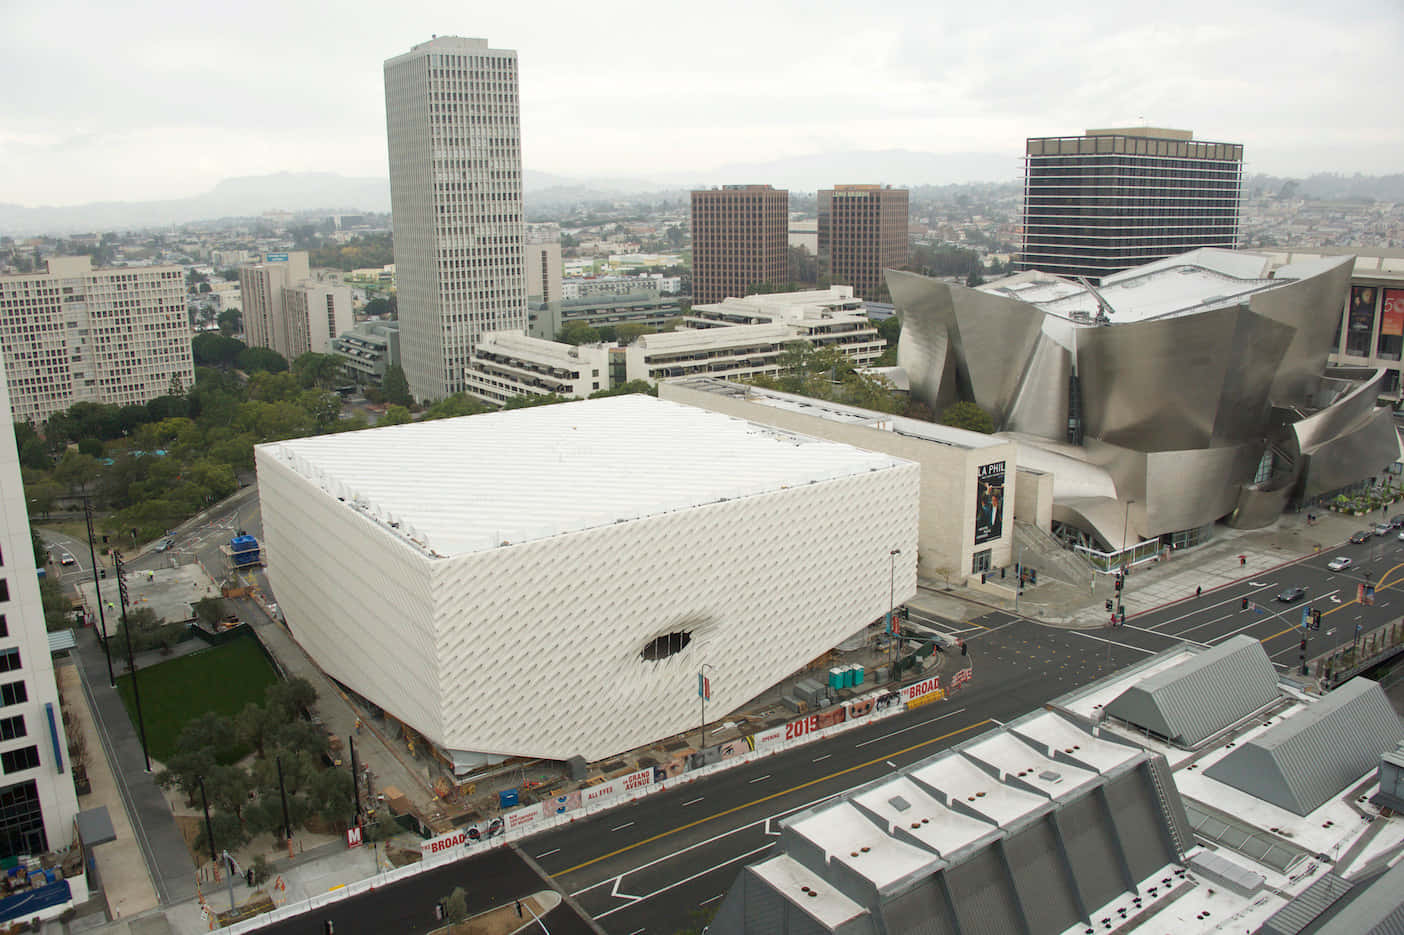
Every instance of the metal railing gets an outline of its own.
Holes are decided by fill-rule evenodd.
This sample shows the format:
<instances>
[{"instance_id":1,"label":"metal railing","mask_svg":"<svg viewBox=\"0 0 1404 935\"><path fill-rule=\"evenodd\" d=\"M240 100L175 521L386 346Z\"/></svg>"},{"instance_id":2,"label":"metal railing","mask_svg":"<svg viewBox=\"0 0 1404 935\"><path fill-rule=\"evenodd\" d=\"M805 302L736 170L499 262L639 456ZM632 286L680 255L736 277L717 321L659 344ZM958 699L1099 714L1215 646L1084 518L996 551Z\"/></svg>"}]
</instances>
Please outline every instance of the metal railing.
<instances>
[{"instance_id":1,"label":"metal railing","mask_svg":"<svg viewBox=\"0 0 1404 935\"><path fill-rule=\"evenodd\" d=\"M1109 552L1105 552L1079 545L1073 549L1088 561L1094 571L1103 574L1112 574L1124 567L1128 568L1155 560L1159 555L1162 548L1159 539L1145 540L1123 549Z\"/></svg>"}]
</instances>

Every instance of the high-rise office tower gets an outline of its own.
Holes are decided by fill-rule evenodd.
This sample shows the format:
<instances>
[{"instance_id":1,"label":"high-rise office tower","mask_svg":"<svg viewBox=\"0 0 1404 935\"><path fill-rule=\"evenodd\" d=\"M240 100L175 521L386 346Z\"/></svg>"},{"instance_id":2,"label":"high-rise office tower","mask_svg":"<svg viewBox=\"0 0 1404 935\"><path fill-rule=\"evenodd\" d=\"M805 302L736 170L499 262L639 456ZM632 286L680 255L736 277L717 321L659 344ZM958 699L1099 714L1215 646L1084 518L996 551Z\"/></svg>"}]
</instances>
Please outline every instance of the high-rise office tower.
<instances>
[{"instance_id":1,"label":"high-rise office tower","mask_svg":"<svg viewBox=\"0 0 1404 935\"><path fill-rule=\"evenodd\" d=\"M691 196L693 299L695 304L716 303L728 297L744 297L758 285L769 284L779 290L788 280L788 191L775 189L768 185L732 185L716 189L692 191Z\"/></svg>"},{"instance_id":2,"label":"high-rise office tower","mask_svg":"<svg viewBox=\"0 0 1404 935\"><path fill-rule=\"evenodd\" d=\"M194 371L184 275L179 266L93 269L88 256L54 258L47 261L47 272L0 276L0 348L10 381L15 421L39 423L79 402L127 405L143 404L177 389L182 393L193 385Z\"/></svg>"},{"instance_id":3,"label":"high-rise office tower","mask_svg":"<svg viewBox=\"0 0 1404 935\"><path fill-rule=\"evenodd\" d=\"M526 313L517 52L489 48L485 40L438 36L384 63L388 147L402 359L412 394L419 399L439 399L464 389L464 374L479 334L502 331L526 332Z\"/></svg>"},{"instance_id":4,"label":"high-rise office tower","mask_svg":"<svg viewBox=\"0 0 1404 935\"><path fill-rule=\"evenodd\" d=\"M873 185L837 185L834 189L818 191L818 237L819 259L826 265L831 283L852 286L857 297L872 301L886 299L887 293L882 270L906 266L909 251L908 190Z\"/></svg>"},{"instance_id":5,"label":"high-rise office tower","mask_svg":"<svg viewBox=\"0 0 1404 935\"><path fill-rule=\"evenodd\" d=\"M1243 149L1241 144L1195 141L1191 131L1142 127L1088 130L1084 136L1027 139L1023 248L1016 266L1066 276L1085 276L1096 283L1105 275L1202 247L1235 248L1238 239Z\"/></svg>"},{"instance_id":6,"label":"high-rise office tower","mask_svg":"<svg viewBox=\"0 0 1404 935\"><path fill-rule=\"evenodd\" d=\"M23 855L39 855L71 844L77 805L34 559L24 491L14 433L0 430L0 774L0 860ZM0 417L8 427L13 419L5 368L0 365ZM183 291L183 279L177 271L177 281Z\"/></svg>"}]
</instances>

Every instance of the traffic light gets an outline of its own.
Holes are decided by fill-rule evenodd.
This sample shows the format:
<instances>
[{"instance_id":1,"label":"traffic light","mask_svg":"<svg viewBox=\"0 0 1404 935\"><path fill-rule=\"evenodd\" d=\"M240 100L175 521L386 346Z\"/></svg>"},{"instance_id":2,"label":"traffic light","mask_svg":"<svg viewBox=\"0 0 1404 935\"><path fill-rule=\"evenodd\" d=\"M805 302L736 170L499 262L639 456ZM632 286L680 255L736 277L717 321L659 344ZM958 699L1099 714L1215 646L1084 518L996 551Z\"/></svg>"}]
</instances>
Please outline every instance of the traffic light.
<instances>
[{"instance_id":1,"label":"traffic light","mask_svg":"<svg viewBox=\"0 0 1404 935\"><path fill-rule=\"evenodd\" d=\"M1112 599L1107 599L1105 602L1105 609L1109 612L1113 610L1113 603Z\"/></svg>"},{"instance_id":2,"label":"traffic light","mask_svg":"<svg viewBox=\"0 0 1404 935\"><path fill-rule=\"evenodd\" d=\"M1029 569L1029 581L1031 585L1037 585L1037 574L1036 569Z\"/></svg>"},{"instance_id":3,"label":"traffic light","mask_svg":"<svg viewBox=\"0 0 1404 935\"><path fill-rule=\"evenodd\" d=\"M1304 655L1307 650L1307 640L1304 636L1300 642L1300 650Z\"/></svg>"},{"instance_id":4,"label":"traffic light","mask_svg":"<svg viewBox=\"0 0 1404 935\"><path fill-rule=\"evenodd\" d=\"M1114 589L1117 593L1121 591L1123 587L1123 579L1118 575L1115 580Z\"/></svg>"},{"instance_id":5,"label":"traffic light","mask_svg":"<svg viewBox=\"0 0 1404 935\"><path fill-rule=\"evenodd\" d=\"M962 657L968 655L968 648L965 642L962 640L960 645Z\"/></svg>"},{"instance_id":6,"label":"traffic light","mask_svg":"<svg viewBox=\"0 0 1404 935\"><path fill-rule=\"evenodd\" d=\"M987 573L982 571L981 576L981 581L982 585L987 583Z\"/></svg>"},{"instance_id":7,"label":"traffic light","mask_svg":"<svg viewBox=\"0 0 1404 935\"><path fill-rule=\"evenodd\" d=\"M1318 609L1313 609L1311 615L1311 629L1316 630L1320 630L1321 616L1321 611Z\"/></svg>"},{"instance_id":8,"label":"traffic light","mask_svg":"<svg viewBox=\"0 0 1404 935\"><path fill-rule=\"evenodd\" d=\"M907 621L910 619L910 613L908 607L904 605L900 610L900 615L902 620Z\"/></svg>"},{"instance_id":9,"label":"traffic light","mask_svg":"<svg viewBox=\"0 0 1404 935\"><path fill-rule=\"evenodd\" d=\"M1242 597L1242 609L1247 610L1249 606L1249 600L1247 596Z\"/></svg>"}]
</instances>

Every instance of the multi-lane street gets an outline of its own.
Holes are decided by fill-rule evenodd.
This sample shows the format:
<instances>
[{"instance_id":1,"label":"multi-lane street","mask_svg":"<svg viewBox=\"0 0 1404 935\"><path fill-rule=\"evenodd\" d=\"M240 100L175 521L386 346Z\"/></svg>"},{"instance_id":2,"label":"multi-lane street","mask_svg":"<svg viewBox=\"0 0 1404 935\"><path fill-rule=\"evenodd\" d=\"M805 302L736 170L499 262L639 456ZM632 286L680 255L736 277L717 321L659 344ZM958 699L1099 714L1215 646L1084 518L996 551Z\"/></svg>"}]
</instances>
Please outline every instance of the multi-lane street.
<instances>
[{"instance_id":1,"label":"multi-lane street","mask_svg":"<svg viewBox=\"0 0 1404 935\"><path fill-rule=\"evenodd\" d=\"M1242 632L1260 641L1284 672L1299 663L1302 608L1321 611L1321 630L1309 633L1311 658L1351 643L1358 627L1366 631L1404 615L1404 545L1393 534L1358 545L1341 545L1221 588L1160 607L1145 607L1137 596L1141 576L1133 572L1122 595L1129 615L1125 625L1086 631L1052 627L996 610L957 625L914 612L913 621L963 637L969 647L975 680L952 698L859 727L840 735L730 769L521 841L519 846L608 933L671 933L697 924L697 914L715 907L745 863L762 858L777 839L780 818L964 740L1121 667L1187 640L1211 646ZM348 918L371 926L363 930L428 931L432 924L431 897L442 898L439 884L431 886L396 885L356 899ZM257 500L250 500L176 532L177 555L196 554L212 572L218 567L218 546L239 528L257 529ZM484 900L526 895L531 881L514 870L519 859L508 848L474 857L472 877L520 881L522 892L478 891L475 908L485 908ZM279 932L323 931L311 916L284 924ZM1358 585L1367 581L1377 589L1373 606L1357 601ZM1305 588L1305 597L1288 605L1275 596L1292 586ZM1332 572L1327 563L1340 555L1351 559L1350 568ZM965 661L953 655L943 662L949 672ZM164 561L161 555L149 553L145 561ZM374 927L379 918L392 929Z\"/></svg>"}]
</instances>

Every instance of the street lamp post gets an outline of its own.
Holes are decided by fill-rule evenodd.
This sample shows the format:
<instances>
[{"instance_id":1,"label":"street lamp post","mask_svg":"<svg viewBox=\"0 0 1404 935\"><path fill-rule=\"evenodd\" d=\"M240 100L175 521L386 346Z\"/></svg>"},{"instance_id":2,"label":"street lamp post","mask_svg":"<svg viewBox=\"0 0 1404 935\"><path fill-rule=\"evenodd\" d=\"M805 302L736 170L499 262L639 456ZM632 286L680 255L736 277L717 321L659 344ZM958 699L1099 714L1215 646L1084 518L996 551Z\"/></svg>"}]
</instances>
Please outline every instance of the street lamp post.
<instances>
[{"instance_id":1,"label":"street lamp post","mask_svg":"<svg viewBox=\"0 0 1404 935\"><path fill-rule=\"evenodd\" d=\"M890 654L892 660L890 668L893 679L897 678L896 662L899 657L900 647L899 627L896 621L895 612L895 556L902 553L900 549L890 549L889 554L889 612L888 617L889 637L892 646Z\"/></svg>"},{"instance_id":2,"label":"street lamp post","mask_svg":"<svg viewBox=\"0 0 1404 935\"><path fill-rule=\"evenodd\" d=\"M104 652L109 678L110 687L115 687L115 677L112 665L105 622L105 616L100 588L100 578L95 553L93 517L90 497L85 493L82 498L85 518L95 592L95 599L98 610L101 634L101 642Z\"/></svg>"},{"instance_id":3,"label":"street lamp post","mask_svg":"<svg viewBox=\"0 0 1404 935\"><path fill-rule=\"evenodd\" d=\"M1129 510L1131 505L1135 502L1134 499L1128 499L1124 512L1124 516L1122 546L1122 565L1126 566L1126 557L1127 539L1129 528Z\"/></svg>"},{"instance_id":4,"label":"street lamp post","mask_svg":"<svg viewBox=\"0 0 1404 935\"><path fill-rule=\"evenodd\" d=\"M128 660L135 707L146 772L151 772L150 760L139 692L139 682L132 649L127 611L128 603L128 596L125 575L125 565L120 552L114 549L112 555L119 594L123 632Z\"/></svg>"}]
</instances>

